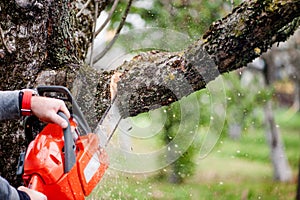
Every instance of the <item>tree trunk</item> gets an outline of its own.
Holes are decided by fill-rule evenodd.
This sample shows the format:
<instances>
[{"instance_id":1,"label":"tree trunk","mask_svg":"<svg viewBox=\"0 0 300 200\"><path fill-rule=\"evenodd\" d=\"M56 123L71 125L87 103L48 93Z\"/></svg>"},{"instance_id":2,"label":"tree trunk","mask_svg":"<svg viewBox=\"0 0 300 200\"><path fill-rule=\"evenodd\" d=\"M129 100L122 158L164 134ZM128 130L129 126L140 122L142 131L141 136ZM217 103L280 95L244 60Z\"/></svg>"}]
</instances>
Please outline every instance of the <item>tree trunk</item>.
<instances>
[{"instance_id":1,"label":"tree trunk","mask_svg":"<svg viewBox=\"0 0 300 200\"><path fill-rule=\"evenodd\" d=\"M270 148L270 157L273 165L274 173L274 179L285 182L291 180L292 176L292 172L288 162L286 154L285 154L283 141L281 140L281 136L280 131L275 122L273 110L272 106L272 102L270 99L264 106L265 121L266 127L266 134ZM271 50L263 56L265 62L264 75L267 87L275 81L275 77L276 67L274 63L274 58Z\"/></svg>"},{"instance_id":2,"label":"tree trunk","mask_svg":"<svg viewBox=\"0 0 300 200\"><path fill-rule=\"evenodd\" d=\"M13 1L9 0L1 0L0 5L0 76L1 80L0 85L0 90L12 90L24 88L32 88L40 84L53 84L66 86L70 89L76 77L80 75L91 82L97 73L86 75L86 67L83 67L84 51L87 51L88 41L84 40L89 35L91 24L89 24L81 30L78 28L82 25L76 21L74 17L75 8L73 6L74 1L65 0L61 1L41 0L41 1L17 0ZM19 154L24 147L24 136L20 122L13 120L0 123L1 136L0 147L0 154L2 159L0 161L0 175L6 177L13 185L19 185L15 175L17 159ZM80 94L81 99L87 96L88 90L84 90ZM99 95L102 91L106 94L107 88L100 86ZM82 17L81 22L86 18ZM101 79L105 82L105 77Z\"/></svg>"},{"instance_id":3,"label":"tree trunk","mask_svg":"<svg viewBox=\"0 0 300 200\"><path fill-rule=\"evenodd\" d=\"M280 133L278 128L276 125L272 108L272 102L268 101L265 106L264 108L265 112L265 118L267 137L270 148L270 155L273 166L274 172L274 180L278 180L283 182L290 181L292 177L292 172L288 162L285 154L284 149L283 143L280 137Z\"/></svg>"},{"instance_id":4,"label":"tree trunk","mask_svg":"<svg viewBox=\"0 0 300 200\"><path fill-rule=\"evenodd\" d=\"M198 40L190 47L182 52L173 53L159 52L151 52L137 56L132 60L123 64L118 70L123 72L118 88L120 100L119 105L124 117L132 116L176 101L196 90L202 89L210 81L216 78L219 74L242 67L266 50L274 43L286 40L293 32L300 13L300 1L272 1L253 0L242 3L229 15L213 24L204 36L204 41ZM52 84L63 85L73 89L84 110L91 124L95 124L110 103L109 88L109 80L114 72L99 72L84 65L83 61L86 55L87 48L91 40L93 16L95 8L91 3L77 18L75 17L85 1L67 0L56 1L48 0L33 1L27 0L1 0L0 5L0 63L1 77L0 90L9 90L34 87L39 84ZM2 158L0 162L0 174L11 181L15 180L14 173L18 154L24 143L20 123L15 121L2 122L0 128L1 132L0 153ZM104 9L109 1L100 0L100 11Z\"/></svg>"}]
</instances>

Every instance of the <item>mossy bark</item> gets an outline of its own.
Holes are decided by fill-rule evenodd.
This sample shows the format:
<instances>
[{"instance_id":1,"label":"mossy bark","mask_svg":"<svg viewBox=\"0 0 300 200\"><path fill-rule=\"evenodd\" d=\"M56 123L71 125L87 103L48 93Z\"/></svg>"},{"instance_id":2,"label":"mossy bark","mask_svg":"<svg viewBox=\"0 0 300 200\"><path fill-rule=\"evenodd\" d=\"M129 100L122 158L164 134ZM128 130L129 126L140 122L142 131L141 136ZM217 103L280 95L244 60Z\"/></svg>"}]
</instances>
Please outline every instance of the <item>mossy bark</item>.
<instances>
[{"instance_id":1,"label":"mossy bark","mask_svg":"<svg viewBox=\"0 0 300 200\"><path fill-rule=\"evenodd\" d=\"M219 74L242 67L266 50L274 43L285 40L292 32L300 14L300 1L271 1L253 0L245 2L233 10L232 14L213 24L204 36L204 40L197 41L189 48L180 52L171 53L154 51L139 55L129 62L124 63L117 71L122 71L121 81L118 86L119 105L124 117L131 116L174 102L195 91L205 87L208 82L216 78ZM99 72L83 64L91 37L94 8L91 3L79 18L74 17L85 2L80 0L62 0L58 1L46 0L33 1L29 0L1 0L0 5L0 74L1 79L0 90L10 90L28 87L34 87L38 84L50 84L63 85L72 88L74 83L78 83L73 89L82 105L91 124L95 124L102 115L110 102L109 85L113 72ZM24 143L20 123L15 121L2 122L0 128L1 133L0 150L1 157L0 164L0 174L16 185L15 176L16 161L20 150ZM100 2L100 11L104 9L109 2L104 0ZM84 87L90 86L85 90L81 90L79 86ZM90 112L91 105L94 110Z\"/></svg>"}]
</instances>

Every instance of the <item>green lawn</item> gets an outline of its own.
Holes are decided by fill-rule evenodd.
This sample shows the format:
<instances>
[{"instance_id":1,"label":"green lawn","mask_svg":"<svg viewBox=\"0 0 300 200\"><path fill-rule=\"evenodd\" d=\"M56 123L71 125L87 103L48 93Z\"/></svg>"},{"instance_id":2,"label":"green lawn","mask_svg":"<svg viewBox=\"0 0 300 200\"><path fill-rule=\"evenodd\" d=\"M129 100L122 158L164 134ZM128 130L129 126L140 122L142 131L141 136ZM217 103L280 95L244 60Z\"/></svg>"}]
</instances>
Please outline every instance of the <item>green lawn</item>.
<instances>
[{"instance_id":1,"label":"green lawn","mask_svg":"<svg viewBox=\"0 0 300 200\"><path fill-rule=\"evenodd\" d=\"M197 166L197 170L195 174L187 179L183 184L176 185L168 183L165 179L159 179L157 174L130 174L116 171L109 169L98 186L89 197L88 199L145 199L182 200L230 199L245 199L284 200L295 199L297 171L297 167L299 159L300 145L300 114L294 114L287 115L286 111L276 111L277 116L276 119L281 131L290 165L292 165L294 180L288 183L280 183L273 180L272 175L273 171L269 158L269 149L266 143L265 137L263 129L249 129L239 141L233 141L223 136L211 153L206 158L196 160Z\"/></svg>"}]
</instances>

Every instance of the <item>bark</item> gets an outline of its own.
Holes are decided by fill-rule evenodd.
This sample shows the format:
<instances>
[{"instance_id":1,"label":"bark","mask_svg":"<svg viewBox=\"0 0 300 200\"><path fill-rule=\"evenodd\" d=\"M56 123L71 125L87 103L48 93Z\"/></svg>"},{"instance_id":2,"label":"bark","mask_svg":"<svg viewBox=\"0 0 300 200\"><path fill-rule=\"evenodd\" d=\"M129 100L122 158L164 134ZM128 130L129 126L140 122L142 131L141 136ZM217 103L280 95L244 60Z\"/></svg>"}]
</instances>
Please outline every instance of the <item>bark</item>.
<instances>
[{"instance_id":1,"label":"bark","mask_svg":"<svg viewBox=\"0 0 300 200\"><path fill-rule=\"evenodd\" d=\"M274 43L286 40L293 32L299 16L300 1L271 1L253 0L242 3L229 15L213 24L204 36L204 40L197 41L189 48L181 52L170 53L154 51L139 55L129 62L124 63L117 71L124 72L118 87L119 105L124 117L132 116L174 102L195 91L204 88L207 83L216 78L219 74L242 67L266 50ZM87 49L90 42L94 9L91 3L77 19L75 16L85 2L81 0L63 0L59 1L45 0L36 1L24 0L1 0L0 5L0 63L1 77L0 90L9 90L35 86L39 84L53 84L64 85L70 88L75 85L73 90L85 111L89 120L93 124L99 119L110 102L110 98L108 90L110 78L113 72L99 73L83 64ZM1 132L0 153L2 158L0 162L1 174L10 180L14 180L14 173L18 154L23 143L21 128L18 122L9 121L1 124ZM100 11L104 9L110 1L101 0L100 5ZM85 90L80 90L81 86Z\"/></svg>"},{"instance_id":2,"label":"bark","mask_svg":"<svg viewBox=\"0 0 300 200\"><path fill-rule=\"evenodd\" d=\"M1 13L0 18L1 38L0 51L1 81L0 86L1 90L10 90L19 89L27 87L33 87L40 72L44 70L56 70L57 75L54 80L59 84L68 86L68 82L65 77L68 72L71 77L71 72L75 70L72 66L78 64L78 62L72 48L66 48L68 44L73 44L68 35L68 29L70 24L64 22L63 18L69 19L69 11L68 4L60 4L50 1L42 1L38 2L32 1L16 1L2 0L0 4ZM1 170L1 175L4 176L14 183L16 179L15 177L16 163L18 155L24 144L22 128L19 122L13 121L8 121L0 124L1 134L1 150L2 158L0 162ZM51 46L51 41L60 47L55 48L55 45ZM54 18L57 18L57 24L54 24ZM60 63L52 67L53 62ZM63 35L62 30L67 30ZM59 56L59 54L64 54L64 57ZM66 66L67 62L71 65ZM56 16L60 13L60 17ZM57 40L55 35L58 36Z\"/></svg>"},{"instance_id":3,"label":"bark","mask_svg":"<svg viewBox=\"0 0 300 200\"><path fill-rule=\"evenodd\" d=\"M78 23L75 18L75 10L74 1L65 0L61 1L43 0L38 1L20 0L13 1L9 0L1 0L0 5L0 76L1 80L0 85L0 90L12 90L24 88L32 88L39 84L50 84L63 85L71 88L74 80L79 71L84 72L84 68L78 68L82 65L88 45L87 37L89 37L92 24L88 23L90 19L88 14L84 15ZM0 124L1 135L0 148L0 154L2 159L0 161L0 174L9 180L14 185L21 184L16 181L15 175L17 159L20 152L23 149L24 141L21 123L17 121L5 121ZM84 25L80 24L85 20Z\"/></svg>"}]
</instances>

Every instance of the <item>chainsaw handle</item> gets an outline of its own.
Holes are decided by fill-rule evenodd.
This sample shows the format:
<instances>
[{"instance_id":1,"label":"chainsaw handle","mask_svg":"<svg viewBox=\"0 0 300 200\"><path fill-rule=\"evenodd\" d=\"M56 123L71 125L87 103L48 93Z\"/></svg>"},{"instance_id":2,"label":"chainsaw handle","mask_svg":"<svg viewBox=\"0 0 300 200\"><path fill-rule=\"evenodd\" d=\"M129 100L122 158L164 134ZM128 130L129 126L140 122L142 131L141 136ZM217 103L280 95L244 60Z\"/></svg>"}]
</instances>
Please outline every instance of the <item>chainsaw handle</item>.
<instances>
[{"instance_id":1,"label":"chainsaw handle","mask_svg":"<svg viewBox=\"0 0 300 200\"><path fill-rule=\"evenodd\" d=\"M50 92L50 93L53 92L63 94L67 97L65 98L59 98L62 100L70 102L72 105L72 110L68 110L72 113L77 121L79 126L83 129L85 134L87 134L91 132L91 130L82 112L81 111L79 106L73 97L71 93L66 87L62 86L50 85L52 86L46 85L44 86L38 86L37 89L39 95L41 96L45 96L45 93Z\"/></svg>"},{"instance_id":2,"label":"chainsaw handle","mask_svg":"<svg viewBox=\"0 0 300 200\"><path fill-rule=\"evenodd\" d=\"M39 95L41 96L45 96L45 93L49 92L53 92L62 94L66 95L66 98L61 97L61 100L68 101L71 103L72 103L73 99L72 95L68 89L66 87L62 86L50 85L52 86L44 85L46 86L41 85L43 86L38 86L37 89Z\"/></svg>"},{"instance_id":3,"label":"chainsaw handle","mask_svg":"<svg viewBox=\"0 0 300 200\"><path fill-rule=\"evenodd\" d=\"M72 135L71 130L71 128L69 120L63 112L59 111L57 114L68 122L68 127L64 129L63 128L64 140L64 148L65 160L64 173L68 173L72 168L75 165L76 159L74 150L75 146Z\"/></svg>"}]
</instances>

